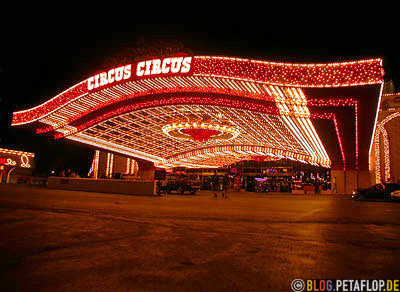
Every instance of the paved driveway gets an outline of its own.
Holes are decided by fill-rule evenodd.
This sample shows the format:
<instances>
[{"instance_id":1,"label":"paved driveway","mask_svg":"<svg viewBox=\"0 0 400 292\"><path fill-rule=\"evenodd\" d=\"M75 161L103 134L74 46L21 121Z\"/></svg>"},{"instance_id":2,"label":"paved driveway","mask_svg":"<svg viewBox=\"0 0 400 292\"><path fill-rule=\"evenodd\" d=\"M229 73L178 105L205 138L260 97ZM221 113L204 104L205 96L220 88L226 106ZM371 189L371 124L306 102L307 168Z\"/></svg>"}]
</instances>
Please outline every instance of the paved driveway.
<instances>
[{"instance_id":1,"label":"paved driveway","mask_svg":"<svg viewBox=\"0 0 400 292\"><path fill-rule=\"evenodd\" d=\"M318 196L245 193L231 193L228 200L212 198L211 193L204 191L194 196L169 195L161 197L134 196L53 190L15 185L0 185L0 264L1 270L0 291L291 291L290 284L294 278L358 278L400 278L400 203L354 202L349 196L339 195Z\"/></svg>"}]
</instances>

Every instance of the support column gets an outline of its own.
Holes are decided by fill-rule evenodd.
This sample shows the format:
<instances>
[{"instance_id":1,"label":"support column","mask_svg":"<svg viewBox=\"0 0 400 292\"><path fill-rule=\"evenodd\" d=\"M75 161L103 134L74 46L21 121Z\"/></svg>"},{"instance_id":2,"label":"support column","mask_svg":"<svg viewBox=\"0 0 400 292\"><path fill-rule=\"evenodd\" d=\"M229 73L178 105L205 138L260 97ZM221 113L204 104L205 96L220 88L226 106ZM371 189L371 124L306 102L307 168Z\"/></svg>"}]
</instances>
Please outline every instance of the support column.
<instances>
[{"instance_id":1,"label":"support column","mask_svg":"<svg viewBox=\"0 0 400 292\"><path fill-rule=\"evenodd\" d=\"M98 173L98 178L106 178L108 173L107 172L107 164L109 168L109 155L110 153L104 151L100 151L99 154ZM108 170L109 172L109 169Z\"/></svg>"},{"instance_id":2,"label":"support column","mask_svg":"<svg viewBox=\"0 0 400 292\"><path fill-rule=\"evenodd\" d=\"M345 188L345 175L343 170L331 170L331 190L333 194L344 194ZM334 185L336 182L336 190L335 192L335 187Z\"/></svg>"},{"instance_id":3,"label":"support column","mask_svg":"<svg viewBox=\"0 0 400 292\"><path fill-rule=\"evenodd\" d=\"M371 172L367 170L365 171L359 171L359 182L358 187L361 188L366 188L371 186L375 184L375 176L371 177Z\"/></svg>"},{"instance_id":4,"label":"support column","mask_svg":"<svg viewBox=\"0 0 400 292\"><path fill-rule=\"evenodd\" d=\"M371 186L370 176L370 172L368 171L346 170L347 171L339 170L331 170L331 181L333 182L335 177L336 177L337 193L340 194L352 194L353 191L358 188L362 188ZM332 182L331 190L335 189Z\"/></svg>"},{"instance_id":5,"label":"support column","mask_svg":"<svg viewBox=\"0 0 400 292\"><path fill-rule=\"evenodd\" d=\"M0 183L3 183L3 180L5 176L5 171L6 173L4 165L1 165L0 168Z\"/></svg>"}]
</instances>

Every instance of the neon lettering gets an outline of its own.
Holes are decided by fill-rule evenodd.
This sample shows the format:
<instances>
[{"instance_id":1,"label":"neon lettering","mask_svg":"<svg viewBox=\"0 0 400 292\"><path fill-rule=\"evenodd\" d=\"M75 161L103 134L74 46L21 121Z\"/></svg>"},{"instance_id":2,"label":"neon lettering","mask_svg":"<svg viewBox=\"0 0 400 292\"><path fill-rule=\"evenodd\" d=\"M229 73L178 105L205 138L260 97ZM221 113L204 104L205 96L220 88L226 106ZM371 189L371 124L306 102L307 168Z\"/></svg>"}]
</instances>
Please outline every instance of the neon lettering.
<instances>
[{"instance_id":1,"label":"neon lettering","mask_svg":"<svg viewBox=\"0 0 400 292\"><path fill-rule=\"evenodd\" d=\"M136 72L136 77L146 76L166 74L188 73L191 68L192 57L171 57L173 58L156 59L144 61L137 63ZM130 79L132 76L132 64L126 65L115 68L108 70L110 71L100 73L90 77L87 80L87 87L89 91L101 87L123 80Z\"/></svg>"},{"instance_id":2,"label":"neon lettering","mask_svg":"<svg viewBox=\"0 0 400 292\"><path fill-rule=\"evenodd\" d=\"M123 73L124 67L119 67L115 69L115 81L118 81L122 80L123 77Z\"/></svg>"},{"instance_id":3,"label":"neon lettering","mask_svg":"<svg viewBox=\"0 0 400 292\"><path fill-rule=\"evenodd\" d=\"M139 76L143 76L144 74L144 72L143 67L145 66L145 62L143 61L141 62L139 62L137 66L137 70L136 75Z\"/></svg>"},{"instance_id":4,"label":"neon lettering","mask_svg":"<svg viewBox=\"0 0 400 292\"><path fill-rule=\"evenodd\" d=\"M162 73L164 74L168 74L170 70L170 67L168 66L167 68L167 64L168 65L170 65L171 61L171 58L167 58L163 60L162 65Z\"/></svg>"},{"instance_id":5,"label":"neon lettering","mask_svg":"<svg viewBox=\"0 0 400 292\"><path fill-rule=\"evenodd\" d=\"M107 73L103 72L104 73L100 73L100 86L102 86L108 84Z\"/></svg>"},{"instance_id":6,"label":"neon lettering","mask_svg":"<svg viewBox=\"0 0 400 292\"><path fill-rule=\"evenodd\" d=\"M129 79L131 76L131 64L127 65L116 68L111 69L107 72L102 72L88 78L87 81L88 90L92 90L115 82L120 81L124 79Z\"/></svg>"},{"instance_id":7,"label":"neon lettering","mask_svg":"<svg viewBox=\"0 0 400 292\"><path fill-rule=\"evenodd\" d=\"M94 78L95 77L91 77L89 78L88 79L88 89L90 90L94 89L94 84L93 86Z\"/></svg>"},{"instance_id":8,"label":"neon lettering","mask_svg":"<svg viewBox=\"0 0 400 292\"><path fill-rule=\"evenodd\" d=\"M172 73L172 74L183 73L188 73L191 68L192 57L172 57L174 58L156 59L139 62L137 65L136 76L145 76L165 74Z\"/></svg>"},{"instance_id":9,"label":"neon lettering","mask_svg":"<svg viewBox=\"0 0 400 292\"><path fill-rule=\"evenodd\" d=\"M113 78L114 73L114 69L112 69L108 71L108 79L109 83L113 83L114 81L114 76Z\"/></svg>"},{"instance_id":10,"label":"neon lettering","mask_svg":"<svg viewBox=\"0 0 400 292\"><path fill-rule=\"evenodd\" d=\"M155 60L153 60L153 65L151 73L152 75L161 74L162 72L161 67L160 69L161 65L161 60L157 59Z\"/></svg>"}]
</instances>

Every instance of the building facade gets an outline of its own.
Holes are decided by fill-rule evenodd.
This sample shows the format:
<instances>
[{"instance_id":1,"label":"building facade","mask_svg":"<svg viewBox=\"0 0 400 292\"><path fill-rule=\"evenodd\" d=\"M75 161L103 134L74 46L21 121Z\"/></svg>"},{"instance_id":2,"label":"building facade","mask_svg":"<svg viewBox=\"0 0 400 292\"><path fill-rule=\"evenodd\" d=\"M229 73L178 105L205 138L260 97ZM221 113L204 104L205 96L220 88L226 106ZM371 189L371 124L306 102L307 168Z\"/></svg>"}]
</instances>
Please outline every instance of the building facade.
<instances>
[{"instance_id":1,"label":"building facade","mask_svg":"<svg viewBox=\"0 0 400 292\"><path fill-rule=\"evenodd\" d=\"M400 93L394 91L394 87L392 82L385 83L378 116L378 121L374 141L374 151L370 158L371 164L371 177L373 178L373 182L378 183L390 181L398 181L400 178L400 126Z\"/></svg>"}]
</instances>

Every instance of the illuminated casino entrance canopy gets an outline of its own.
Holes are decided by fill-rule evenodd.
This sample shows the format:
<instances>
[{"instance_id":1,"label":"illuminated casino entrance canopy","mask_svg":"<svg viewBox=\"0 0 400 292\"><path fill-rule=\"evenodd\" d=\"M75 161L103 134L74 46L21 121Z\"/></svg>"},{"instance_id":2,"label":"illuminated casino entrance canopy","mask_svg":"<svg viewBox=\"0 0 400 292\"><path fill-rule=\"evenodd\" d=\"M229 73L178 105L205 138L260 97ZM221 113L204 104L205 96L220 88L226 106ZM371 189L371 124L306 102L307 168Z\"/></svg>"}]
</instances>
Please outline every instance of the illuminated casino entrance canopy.
<instances>
[{"instance_id":1,"label":"illuminated casino entrance canopy","mask_svg":"<svg viewBox=\"0 0 400 292\"><path fill-rule=\"evenodd\" d=\"M96 74L68 89L44 103L33 108L13 113L12 125L16 126L31 123L37 124L37 133L53 133L56 139L65 138L110 151L151 161L160 167L186 166L191 167L219 167L243 160L256 159L274 160L284 158L311 164L340 169L367 169L371 141L376 121L376 113L382 89L383 76L382 61L378 59L326 64L288 64L236 58L201 56L173 56L127 64Z\"/></svg>"}]
</instances>

